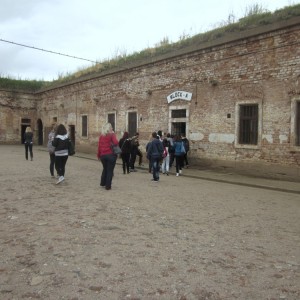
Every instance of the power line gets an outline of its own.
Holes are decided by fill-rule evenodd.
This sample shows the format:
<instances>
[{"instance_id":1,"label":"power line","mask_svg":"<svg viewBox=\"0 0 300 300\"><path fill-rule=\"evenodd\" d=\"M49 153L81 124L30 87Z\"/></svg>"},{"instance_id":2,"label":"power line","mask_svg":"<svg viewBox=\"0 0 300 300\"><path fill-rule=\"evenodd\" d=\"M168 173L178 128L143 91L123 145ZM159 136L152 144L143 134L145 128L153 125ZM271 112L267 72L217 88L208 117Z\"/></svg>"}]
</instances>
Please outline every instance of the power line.
<instances>
[{"instance_id":1,"label":"power line","mask_svg":"<svg viewBox=\"0 0 300 300\"><path fill-rule=\"evenodd\" d=\"M97 63L97 61L95 61L87 59L74 56L73 56L66 54L61 53L49 50L47 50L39 48L32 46L30 46L14 42L2 39L0 39L0 41L16 45L41 51L50 53L59 55L64 56L81 60L88 61L93 63Z\"/></svg>"}]
</instances>

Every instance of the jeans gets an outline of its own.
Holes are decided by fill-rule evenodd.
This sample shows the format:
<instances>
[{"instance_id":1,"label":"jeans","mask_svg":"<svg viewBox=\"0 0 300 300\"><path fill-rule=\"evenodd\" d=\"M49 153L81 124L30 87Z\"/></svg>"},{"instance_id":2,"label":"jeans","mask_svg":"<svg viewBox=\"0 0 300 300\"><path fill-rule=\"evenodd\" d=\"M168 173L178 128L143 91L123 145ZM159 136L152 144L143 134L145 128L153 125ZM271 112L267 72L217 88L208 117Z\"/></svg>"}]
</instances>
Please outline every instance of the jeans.
<instances>
[{"instance_id":1,"label":"jeans","mask_svg":"<svg viewBox=\"0 0 300 300\"><path fill-rule=\"evenodd\" d=\"M113 154L108 154L100 157L101 162L103 166L103 168L100 181L100 186L104 186L107 188L111 188L112 183L112 179L115 166L117 158L117 156Z\"/></svg>"},{"instance_id":2,"label":"jeans","mask_svg":"<svg viewBox=\"0 0 300 300\"><path fill-rule=\"evenodd\" d=\"M55 158L55 154L53 153L49 153L50 159L50 172L51 176L54 176L54 172Z\"/></svg>"},{"instance_id":3,"label":"jeans","mask_svg":"<svg viewBox=\"0 0 300 300\"><path fill-rule=\"evenodd\" d=\"M168 155L163 159L162 166L162 173L168 173L169 171L170 160L170 156Z\"/></svg>"},{"instance_id":4,"label":"jeans","mask_svg":"<svg viewBox=\"0 0 300 300\"><path fill-rule=\"evenodd\" d=\"M58 176L64 176L65 174L65 166L68 159L68 158L67 154L66 156L55 156L55 168L57 172Z\"/></svg>"},{"instance_id":5,"label":"jeans","mask_svg":"<svg viewBox=\"0 0 300 300\"><path fill-rule=\"evenodd\" d=\"M179 170L182 170L184 162L184 156L182 155L175 155L176 169L176 173L179 173Z\"/></svg>"},{"instance_id":6,"label":"jeans","mask_svg":"<svg viewBox=\"0 0 300 300\"><path fill-rule=\"evenodd\" d=\"M151 158L151 162L153 175L153 179L154 181L158 181L159 179L160 163L160 158Z\"/></svg>"}]
</instances>

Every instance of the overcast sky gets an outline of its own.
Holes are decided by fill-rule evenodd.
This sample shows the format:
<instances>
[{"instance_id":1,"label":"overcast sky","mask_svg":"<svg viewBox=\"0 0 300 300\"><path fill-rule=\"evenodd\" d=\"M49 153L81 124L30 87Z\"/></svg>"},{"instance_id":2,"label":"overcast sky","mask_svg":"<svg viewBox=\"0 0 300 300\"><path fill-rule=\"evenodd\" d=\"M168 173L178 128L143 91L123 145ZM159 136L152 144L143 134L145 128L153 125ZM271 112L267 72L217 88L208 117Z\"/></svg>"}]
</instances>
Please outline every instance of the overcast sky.
<instances>
[{"instance_id":1,"label":"overcast sky","mask_svg":"<svg viewBox=\"0 0 300 300\"><path fill-rule=\"evenodd\" d=\"M256 4L267 10L272 11L291 5L300 4L299 0L138 0L0 0L0 76L18 79L53 80L93 65L93 62L72 58L37 50L5 42L3 40L99 62L115 57L120 54L129 54L140 51L149 47L153 47L165 38L168 38L170 42L177 42L182 35L193 35L207 31L228 20L229 15L234 15L236 20L244 16L249 8Z\"/></svg>"}]
</instances>

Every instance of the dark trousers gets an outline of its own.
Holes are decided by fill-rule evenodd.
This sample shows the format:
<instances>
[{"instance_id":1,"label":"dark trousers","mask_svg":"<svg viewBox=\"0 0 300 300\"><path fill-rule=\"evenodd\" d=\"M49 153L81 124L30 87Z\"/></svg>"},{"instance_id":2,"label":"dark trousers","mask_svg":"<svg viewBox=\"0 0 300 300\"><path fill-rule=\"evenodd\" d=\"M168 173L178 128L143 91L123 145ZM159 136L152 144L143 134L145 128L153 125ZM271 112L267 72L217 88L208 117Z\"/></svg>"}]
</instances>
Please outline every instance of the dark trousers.
<instances>
[{"instance_id":1,"label":"dark trousers","mask_svg":"<svg viewBox=\"0 0 300 300\"><path fill-rule=\"evenodd\" d=\"M50 172L51 176L54 176L54 172L55 158L55 154L53 153L49 153L50 159Z\"/></svg>"},{"instance_id":2,"label":"dark trousers","mask_svg":"<svg viewBox=\"0 0 300 300\"><path fill-rule=\"evenodd\" d=\"M55 168L57 172L58 176L64 176L65 174L65 169L66 163L68 159L68 158L67 154L66 156L55 156Z\"/></svg>"},{"instance_id":3,"label":"dark trousers","mask_svg":"<svg viewBox=\"0 0 300 300\"><path fill-rule=\"evenodd\" d=\"M184 161L184 156L182 155L175 155L176 169L176 173L179 173L179 170L182 170Z\"/></svg>"},{"instance_id":4,"label":"dark trousers","mask_svg":"<svg viewBox=\"0 0 300 300\"><path fill-rule=\"evenodd\" d=\"M28 159L28 149L30 153L30 158L33 159L33 149L32 151L33 145L31 144L27 144L26 142L25 147L25 156L27 161Z\"/></svg>"},{"instance_id":5,"label":"dark trousers","mask_svg":"<svg viewBox=\"0 0 300 300\"><path fill-rule=\"evenodd\" d=\"M137 150L135 148L133 149L132 150L130 154L130 168L133 169L135 168L135 163L137 154Z\"/></svg>"},{"instance_id":6,"label":"dark trousers","mask_svg":"<svg viewBox=\"0 0 300 300\"><path fill-rule=\"evenodd\" d=\"M187 151L184 155L183 160L185 165L188 166L189 165L187 156L188 152Z\"/></svg>"},{"instance_id":7,"label":"dark trousers","mask_svg":"<svg viewBox=\"0 0 300 300\"><path fill-rule=\"evenodd\" d=\"M153 180L158 181L159 179L160 163L160 158L151 158L152 171L153 175Z\"/></svg>"},{"instance_id":8,"label":"dark trousers","mask_svg":"<svg viewBox=\"0 0 300 300\"><path fill-rule=\"evenodd\" d=\"M122 163L123 173L125 174L127 170L127 173L129 173L130 161L130 153L122 153L121 155Z\"/></svg>"},{"instance_id":9,"label":"dark trousers","mask_svg":"<svg viewBox=\"0 0 300 300\"><path fill-rule=\"evenodd\" d=\"M107 188L111 188L112 183L112 179L115 166L117 158L117 156L113 154L108 154L100 157L101 162L103 166L102 174L101 175L100 184L101 186L105 186Z\"/></svg>"}]
</instances>

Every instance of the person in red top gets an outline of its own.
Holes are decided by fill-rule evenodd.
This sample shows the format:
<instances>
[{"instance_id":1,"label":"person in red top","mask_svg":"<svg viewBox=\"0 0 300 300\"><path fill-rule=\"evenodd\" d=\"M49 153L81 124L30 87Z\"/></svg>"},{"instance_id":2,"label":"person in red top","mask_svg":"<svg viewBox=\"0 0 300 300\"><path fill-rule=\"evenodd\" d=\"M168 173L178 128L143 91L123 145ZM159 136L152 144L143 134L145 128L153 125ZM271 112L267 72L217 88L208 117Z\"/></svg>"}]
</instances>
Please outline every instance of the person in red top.
<instances>
[{"instance_id":1,"label":"person in red top","mask_svg":"<svg viewBox=\"0 0 300 300\"><path fill-rule=\"evenodd\" d=\"M100 182L100 186L105 187L106 190L110 190L112 183L112 179L117 158L117 156L112 152L111 145L118 145L118 141L112 127L111 123L106 123L102 128L101 134L99 138L98 147L98 151L97 156L99 161L100 160L103 166Z\"/></svg>"}]
</instances>

